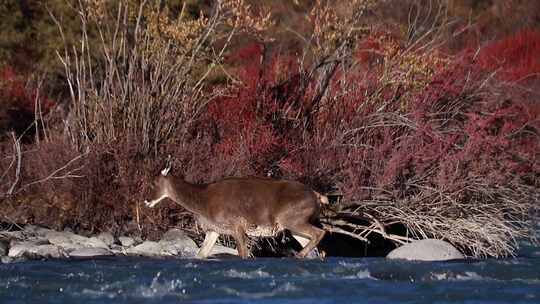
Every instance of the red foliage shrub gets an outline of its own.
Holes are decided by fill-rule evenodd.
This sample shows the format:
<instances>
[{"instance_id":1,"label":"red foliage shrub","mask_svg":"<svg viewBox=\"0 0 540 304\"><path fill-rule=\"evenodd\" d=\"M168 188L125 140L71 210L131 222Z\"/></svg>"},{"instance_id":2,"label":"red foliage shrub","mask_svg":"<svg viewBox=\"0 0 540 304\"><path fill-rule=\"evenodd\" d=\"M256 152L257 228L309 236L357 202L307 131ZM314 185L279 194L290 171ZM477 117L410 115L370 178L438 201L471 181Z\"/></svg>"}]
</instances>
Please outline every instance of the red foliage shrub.
<instances>
[{"instance_id":1,"label":"red foliage shrub","mask_svg":"<svg viewBox=\"0 0 540 304\"><path fill-rule=\"evenodd\" d=\"M307 80L308 84L303 87L294 74L284 82L277 81L276 67L280 66L279 58L266 65L253 59L259 56L260 48L248 47L245 52L252 61L241 73L244 87L210 105L206 118L213 123L216 133L209 158L219 158L234 168L225 170L228 174L244 175L249 174L280 176L304 181L322 190L339 189L350 200L386 195L402 199L419 192L424 186L449 192L458 189L471 178L482 178L494 183L504 183L516 178L522 178L539 168L534 154L540 147L534 134L538 129L536 118L538 110L513 90L499 89L497 83L486 87L484 81L489 76L484 59L476 63L472 54L465 52L452 61L446 68L440 67L427 85L419 90L411 90L405 95L397 95L394 89L384 86L376 76L379 71L376 65L366 72L360 71L346 75L336 74L322 109L315 114L307 112L315 79ZM383 113L377 103L379 99L369 99L378 92L382 101L398 98L394 103L387 104ZM313 129L305 129L306 115L313 115ZM377 43L368 40L360 47L377 48ZM338 95L342 90L343 81L352 88L344 95ZM362 63L371 59L359 52Z\"/></svg>"},{"instance_id":2,"label":"red foliage shrub","mask_svg":"<svg viewBox=\"0 0 540 304\"><path fill-rule=\"evenodd\" d=\"M524 29L511 36L505 38L498 41L492 42L482 48L479 57L479 62L482 67L491 70L500 70L500 74L503 79L510 81L516 81L534 79L538 79L540 76L540 42L540 31L532 29Z\"/></svg>"},{"instance_id":3,"label":"red foliage shrub","mask_svg":"<svg viewBox=\"0 0 540 304\"><path fill-rule=\"evenodd\" d=\"M242 48L241 48L234 53L229 56L226 61L230 64L242 67L238 71L238 75L248 86L252 87L254 83L247 83L250 81L258 81L257 77L253 76L259 76L261 72L263 56L263 47L260 43L253 42Z\"/></svg>"},{"instance_id":4,"label":"red foliage shrub","mask_svg":"<svg viewBox=\"0 0 540 304\"><path fill-rule=\"evenodd\" d=\"M358 145L367 145L360 157L340 160L343 165L355 161L358 165L350 164L358 176L367 176L359 186L354 179L345 187L354 190L345 192L352 198L360 198L373 194L372 189L378 189L378 194L391 193L394 198L408 198L424 187L453 192L461 188L472 178L481 178L490 183L507 183L513 180L525 178L529 174L538 174L538 161L535 155L540 147L537 136L538 128L535 118L530 115L531 107L514 91L506 89L506 94L502 94L496 87L480 88L487 75L480 66L476 65L465 54L465 58L456 60L449 68L438 72L433 81L421 91L415 93L411 96L405 113L399 113L398 109L386 108L387 112L379 114L372 109L366 108L366 112L359 113L364 119L379 115L378 127L372 127L362 136L357 137ZM361 188L369 188L368 193Z\"/></svg>"}]
</instances>

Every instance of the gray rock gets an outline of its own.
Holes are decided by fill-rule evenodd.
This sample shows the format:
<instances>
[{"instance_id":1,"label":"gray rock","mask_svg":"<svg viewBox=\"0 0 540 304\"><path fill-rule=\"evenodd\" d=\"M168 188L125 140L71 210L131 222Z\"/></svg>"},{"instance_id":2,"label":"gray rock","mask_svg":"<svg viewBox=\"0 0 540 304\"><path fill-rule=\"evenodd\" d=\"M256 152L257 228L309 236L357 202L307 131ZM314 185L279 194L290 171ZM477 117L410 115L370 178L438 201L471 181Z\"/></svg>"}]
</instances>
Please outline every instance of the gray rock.
<instances>
[{"instance_id":1,"label":"gray rock","mask_svg":"<svg viewBox=\"0 0 540 304\"><path fill-rule=\"evenodd\" d=\"M109 247L113 245L115 243L115 239L113 235L109 232L103 232L98 235L97 234L97 238L101 240L104 244Z\"/></svg>"},{"instance_id":2,"label":"gray rock","mask_svg":"<svg viewBox=\"0 0 540 304\"><path fill-rule=\"evenodd\" d=\"M162 255L169 255L174 256L179 255L185 257L194 257L198 249L197 244L182 231L178 229L171 229L164 234L162 238L159 242L162 248Z\"/></svg>"},{"instance_id":3,"label":"gray rock","mask_svg":"<svg viewBox=\"0 0 540 304\"><path fill-rule=\"evenodd\" d=\"M390 252L387 256L388 259L397 259L421 261L443 261L461 259L466 258L456 248L449 243L441 240L431 239L422 239L399 247Z\"/></svg>"},{"instance_id":4,"label":"gray rock","mask_svg":"<svg viewBox=\"0 0 540 304\"><path fill-rule=\"evenodd\" d=\"M38 238L45 238L45 237L48 233L53 232L53 230L46 228L34 225L29 225L31 224L24 226L24 231L26 234L27 235L31 235Z\"/></svg>"},{"instance_id":5,"label":"gray rock","mask_svg":"<svg viewBox=\"0 0 540 304\"><path fill-rule=\"evenodd\" d=\"M30 232L23 230L18 231L2 232L0 234L0 239L5 241L11 244L23 242L24 241L41 242L44 244L48 244L48 242L45 238L41 237L35 233L34 232Z\"/></svg>"},{"instance_id":6,"label":"gray rock","mask_svg":"<svg viewBox=\"0 0 540 304\"><path fill-rule=\"evenodd\" d=\"M23 231L4 231L0 233L1 238L6 241L14 240L17 241L23 240L27 238L26 233Z\"/></svg>"},{"instance_id":7,"label":"gray rock","mask_svg":"<svg viewBox=\"0 0 540 304\"><path fill-rule=\"evenodd\" d=\"M191 257L195 257L198 250L197 245L193 246L191 243L183 242L166 242L160 241L159 243L161 246L161 255L166 256L172 256Z\"/></svg>"},{"instance_id":8,"label":"gray rock","mask_svg":"<svg viewBox=\"0 0 540 304\"><path fill-rule=\"evenodd\" d=\"M0 257L5 256L8 254L8 243L4 241L0 240Z\"/></svg>"},{"instance_id":9,"label":"gray rock","mask_svg":"<svg viewBox=\"0 0 540 304\"><path fill-rule=\"evenodd\" d=\"M212 249L210 253L211 257L213 255L231 255L238 256L238 251L235 249L230 248L222 245L216 244Z\"/></svg>"},{"instance_id":10,"label":"gray rock","mask_svg":"<svg viewBox=\"0 0 540 304\"><path fill-rule=\"evenodd\" d=\"M36 243L30 242L23 242L13 245L9 250L8 256L13 258L26 257L31 259L44 258L60 258L65 256L61 248L57 246L53 245L36 245Z\"/></svg>"},{"instance_id":11,"label":"gray rock","mask_svg":"<svg viewBox=\"0 0 540 304\"><path fill-rule=\"evenodd\" d=\"M77 249L85 247L82 245L86 240L88 238L81 236L77 235L71 232L63 231L64 232L55 231L51 231L44 236L51 244L59 246L71 251Z\"/></svg>"},{"instance_id":12,"label":"gray rock","mask_svg":"<svg viewBox=\"0 0 540 304\"><path fill-rule=\"evenodd\" d=\"M146 241L134 247L132 247L126 250L127 255L146 256L153 257L162 255L161 253L162 249L161 245L157 242L150 241Z\"/></svg>"},{"instance_id":13,"label":"gray rock","mask_svg":"<svg viewBox=\"0 0 540 304\"><path fill-rule=\"evenodd\" d=\"M134 245L135 243L134 239L130 237L122 236L118 238L118 239L120 243L123 247L130 247Z\"/></svg>"},{"instance_id":14,"label":"gray rock","mask_svg":"<svg viewBox=\"0 0 540 304\"><path fill-rule=\"evenodd\" d=\"M33 242L12 242L8 254L9 257L19 257L23 255L25 251L26 252L31 250L31 248L34 248L38 246Z\"/></svg>"},{"instance_id":15,"label":"gray rock","mask_svg":"<svg viewBox=\"0 0 540 304\"><path fill-rule=\"evenodd\" d=\"M137 245L143 243L144 241L140 235L134 235L136 236L132 236L133 240L135 241L135 245Z\"/></svg>"},{"instance_id":16,"label":"gray rock","mask_svg":"<svg viewBox=\"0 0 540 304\"><path fill-rule=\"evenodd\" d=\"M62 249L57 246L53 245L40 245L34 248L36 249L30 252L35 253L37 256L47 258L61 258L66 256L63 251Z\"/></svg>"},{"instance_id":17,"label":"gray rock","mask_svg":"<svg viewBox=\"0 0 540 304\"><path fill-rule=\"evenodd\" d=\"M63 232L51 231L45 236L49 243L63 248L67 251L70 252L74 250L85 248L109 248L103 241L96 237L89 238L69 232Z\"/></svg>"},{"instance_id":18,"label":"gray rock","mask_svg":"<svg viewBox=\"0 0 540 304\"><path fill-rule=\"evenodd\" d=\"M126 255L126 253L125 248L119 245L114 244L110 247L110 251L111 251L113 255Z\"/></svg>"},{"instance_id":19,"label":"gray rock","mask_svg":"<svg viewBox=\"0 0 540 304\"><path fill-rule=\"evenodd\" d=\"M104 241L97 237L90 237L88 239L85 247L98 248L107 248L109 247Z\"/></svg>"},{"instance_id":20,"label":"gray rock","mask_svg":"<svg viewBox=\"0 0 540 304\"><path fill-rule=\"evenodd\" d=\"M12 262L16 261L16 259L12 257L6 256L4 256L0 257L0 263L5 264L14 263Z\"/></svg>"},{"instance_id":21,"label":"gray rock","mask_svg":"<svg viewBox=\"0 0 540 304\"><path fill-rule=\"evenodd\" d=\"M81 248L83 249L78 249L71 252L69 254L70 257L79 258L99 257L100 256L108 256L112 255L112 252L105 248Z\"/></svg>"},{"instance_id":22,"label":"gray rock","mask_svg":"<svg viewBox=\"0 0 540 304\"><path fill-rule=\"evenodd\" d=\"M28 239L19 240L15 239L12 239L9 245L10 248L14 247L16 245L24 243L30 245L36 246L41 245L49 245L50 243L45 239L28 238Z\"/></svg>"}]
</instances>

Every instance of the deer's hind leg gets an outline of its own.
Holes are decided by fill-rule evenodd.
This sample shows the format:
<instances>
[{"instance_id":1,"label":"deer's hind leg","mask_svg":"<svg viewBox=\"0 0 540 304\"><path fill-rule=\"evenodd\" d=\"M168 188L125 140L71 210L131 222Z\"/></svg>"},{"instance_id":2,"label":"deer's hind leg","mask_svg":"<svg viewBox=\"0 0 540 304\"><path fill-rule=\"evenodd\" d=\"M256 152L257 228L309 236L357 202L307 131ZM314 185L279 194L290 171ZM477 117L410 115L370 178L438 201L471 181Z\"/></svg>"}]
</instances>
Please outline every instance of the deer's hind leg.
<instances>
[{"instance_id":1,"label":"deer's hind leg","mask_svg":"<svg viewBox=\"0 0 540 304\"><path fill-rule=\"evenodd\" d=\"M325 231L321 229L316 227L309 223L297 223L285 228L291 231L292 234L307 238L310 240L306 243L304 247L297 255L299 258L303 258L307 256L319 243L325 235Z\"/></svg>"},{"instance_id":2,"label":"deer's hind leg","mask_svg":"<svg viewBox=\"0 0 540 304\"><path fill-rule=\"evenodd\" d=\"M247 236L245 231L242 226L240 226L240 225L236 227L234 232L233 237L235 240L237 248L238 253L241 258L244 259L248 258L249 252L248 254L247 241Z\"/></svg>"}]
</instances>

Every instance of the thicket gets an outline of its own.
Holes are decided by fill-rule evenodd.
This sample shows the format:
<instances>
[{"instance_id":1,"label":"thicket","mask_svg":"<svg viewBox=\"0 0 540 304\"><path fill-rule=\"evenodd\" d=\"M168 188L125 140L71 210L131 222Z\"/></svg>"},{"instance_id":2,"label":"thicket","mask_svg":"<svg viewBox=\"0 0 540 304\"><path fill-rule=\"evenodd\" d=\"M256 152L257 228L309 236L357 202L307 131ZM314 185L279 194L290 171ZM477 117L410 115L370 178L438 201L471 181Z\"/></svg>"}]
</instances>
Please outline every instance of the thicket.
<instances>
[{"instance_id":1,"label":"thicket","mask_svg":"<svg viewBox=\"0 0 540 304\"><path fill-rule=\"evenodd\" d=\"M268 29L275 27L271 15L240 0L214 2L205 13L187 14L189 5L161 6L149 1L119 1L113 5L99 2L82 2L79 13L82 35L78 44L59 51L70 95L68 115L59 117L57 127L44 129L32 144L25 144L16 136L3 144L1 192L5 197L0 220L17 223L29 222L88 231L108 230L118 233L135 233L153 237L174 224L196 233L190 215L172 204L156 210L141 208L149 181L162 167L168 154L173 156L174 169L192 182L210 182L225 176L259 175L299 180L338 200L321 220L326 229L367 241L375 233L400 244L414 238L438 237L449 241L473 257L513 255L520 238L530 238L531 217L539 202L539 131L538 78L540 74L538 56L540 36L536 30L524 30L504 39L449 55L446 39L455 28L442 6L429 13L431 18L411 18L406 31L371 22L379 4L375 1L353 1L336 10L320 0L307 13L308 32L300 32L297 45L281 50ZM397 225L405 226L406 234L397 235L388 229ZM46 104L42 98L32 97L35 104ZM410 15L421 14L415 5ZM99 43L90 43L91 37L99 37ZM59 18L55 19L60 29L65 28Z\"/></svg>"}]
</instances>

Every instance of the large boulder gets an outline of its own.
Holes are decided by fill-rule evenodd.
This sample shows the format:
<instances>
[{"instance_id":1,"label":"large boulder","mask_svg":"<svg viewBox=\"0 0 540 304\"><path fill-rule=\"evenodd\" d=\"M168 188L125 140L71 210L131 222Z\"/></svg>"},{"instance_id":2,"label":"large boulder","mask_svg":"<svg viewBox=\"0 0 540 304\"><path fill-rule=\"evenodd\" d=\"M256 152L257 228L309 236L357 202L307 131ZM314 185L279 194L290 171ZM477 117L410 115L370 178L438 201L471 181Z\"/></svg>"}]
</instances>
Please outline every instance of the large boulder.
<instances>
[{"instance_id":1,"label":"large boulder","mask_svg":"<svg viewBox=\"0 0 540 304\"><path fill-rule=\"evenodd\" d=\"M198 247L196 243L182 231L178 229L171 229L164 234L158 244L162 247L162 255L166 255L188 257L194 257L198 251Z\"/></svg>"},{"instance_id":2,"label":"large boulder","mask_svg":"<svg viewBox=\"0 0 540 304\"><path fill-rule=\"evenodd\" d=\"M431 239L424 239L422 240L415 241L397 248L390 252L387 256L388 259L399 259L415 261L444 261L461 259L465 258L463 254L459 252L456 248L449 243L441 240Z\"/></svg>"}]
</instances>

